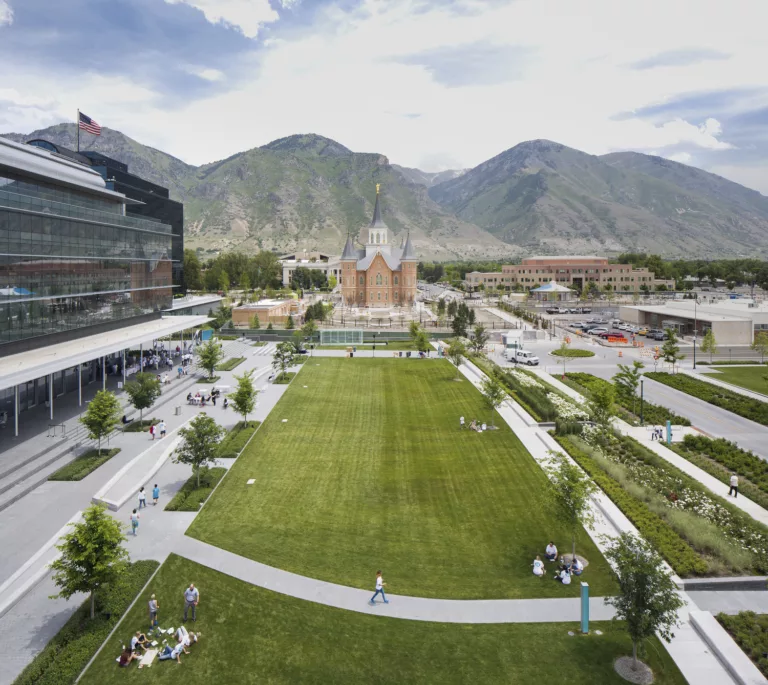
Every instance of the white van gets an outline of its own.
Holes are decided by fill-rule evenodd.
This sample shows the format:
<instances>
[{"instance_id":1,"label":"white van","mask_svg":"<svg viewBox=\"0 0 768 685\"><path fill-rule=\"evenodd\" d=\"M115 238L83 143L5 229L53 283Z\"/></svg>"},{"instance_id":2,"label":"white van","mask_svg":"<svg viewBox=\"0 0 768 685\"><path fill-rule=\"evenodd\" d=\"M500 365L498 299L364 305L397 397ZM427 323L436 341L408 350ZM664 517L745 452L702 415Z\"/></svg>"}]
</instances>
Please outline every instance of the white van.
<instances>
[{"instance_id":1,"label":"white van","mask_svg":"<svg viewBox=\"0 0 768 685\"><path fill-rule=\"evenodd\" d=\"M539 359L531 351L520 349L506 349L506 355L507 359L514 362L531 366L535 366L539 364Z\"/></svg>"}]
</instances>

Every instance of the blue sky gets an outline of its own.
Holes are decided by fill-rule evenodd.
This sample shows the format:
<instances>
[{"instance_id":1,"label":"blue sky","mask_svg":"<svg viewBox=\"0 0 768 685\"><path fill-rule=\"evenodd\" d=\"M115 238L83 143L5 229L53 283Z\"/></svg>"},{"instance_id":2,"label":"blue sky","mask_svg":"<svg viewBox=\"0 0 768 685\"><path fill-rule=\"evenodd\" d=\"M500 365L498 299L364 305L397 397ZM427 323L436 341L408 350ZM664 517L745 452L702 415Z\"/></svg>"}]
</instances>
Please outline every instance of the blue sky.
<instances>
[{"instance_id":1,"label":"blue sky","mask_svg":"<svg viewBox=\"0 0 768 685\"><path fill-rule=\"evenodd\" d=\"M103 124L195 164L210 162L293 133L315 132L335 139L353 150L386 154L392 162L429 170L471 167L526 139L547 138L596 154L629 149L661 155L716 172L768 194L768 50L755 0L730 0L726 7L712 0L409 0L27 0L0 0L0 131L25 132L73 118L78 107Z\"/></svg>"}]
</instances>

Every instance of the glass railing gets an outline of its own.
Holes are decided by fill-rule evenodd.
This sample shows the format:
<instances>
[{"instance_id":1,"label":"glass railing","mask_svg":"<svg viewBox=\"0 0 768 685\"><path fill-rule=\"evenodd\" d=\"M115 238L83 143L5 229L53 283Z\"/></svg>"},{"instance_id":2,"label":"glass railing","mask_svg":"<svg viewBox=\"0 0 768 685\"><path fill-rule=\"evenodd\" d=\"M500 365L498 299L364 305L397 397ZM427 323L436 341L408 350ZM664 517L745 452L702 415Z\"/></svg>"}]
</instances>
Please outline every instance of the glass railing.
<instances>
[{"instance_id":1,"label":"glass railing","mask_svg":"<svg viewBox=\"0 0 768 685\"><path fill-rule=\"evenodd\" d=\"M129 227L171 235L172 229L170 225L151 220L91 209L31 196L22 195L4 190L0 190L0 206L23 209L31 211L54 214L75 219L82 219L124 227Z\"/></svg>"}]
</instances>

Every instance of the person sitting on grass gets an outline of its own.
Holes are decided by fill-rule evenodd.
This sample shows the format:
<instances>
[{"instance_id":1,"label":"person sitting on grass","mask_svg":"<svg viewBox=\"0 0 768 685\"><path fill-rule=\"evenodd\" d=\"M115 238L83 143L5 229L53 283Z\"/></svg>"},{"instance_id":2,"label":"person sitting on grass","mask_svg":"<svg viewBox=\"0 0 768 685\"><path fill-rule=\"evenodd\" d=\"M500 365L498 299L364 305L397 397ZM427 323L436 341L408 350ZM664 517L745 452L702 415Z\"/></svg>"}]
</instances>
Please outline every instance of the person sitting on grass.
<instances>
[{"instance_id":1,"label":"person sitting on grass","mask_svg":"<svg viewBox=\"0 0 768 685\"><path fill-rule=\"evenodd\" d=\"M119 658L117 660L120 667L128 667L132 661L140 659L139 655L134 653L129 647L125 647Z\"/></svg>"},{"instance_id":2,"label":"person sitting on grass","mask_svg":"<svg viewBox=\"0 0 768 685\"><path fill-rule=\"evenodd\" d=\"M569 585L571 582L571 575L569 569L565 566L561 566L560 572L553 577L564 585Z\"/></svg>"},{"instance_id":3,"label":"person sitting on grass","mask_svg":"<svg viewBox=\"0 0 768 685\"><path fill-rule=\"evenodd\" d=\"M534 575L539 577L543 577L545 573L544 564L541 560L539 556L537 555L532 565Z\"/></svg>"},{"instance_id":4,"label":"person sitting on grass","mask_svg":"<svg viewBox=\"0 0 768 685\"><path fill-rule=\"evenodd\" d=\"M191 647L191 644L198 642L199 638L202 635L199 633L191 633L187 631L186 627L182 625L177 631L176 634L177 641L182 644L186 647Z\"/></svg>"},{"instance_id":5,"label":"person sitting on grass","mask_svg":"<svg viewBox=\"0 0 768 685\"><path fill-rule=\"evenodd\" d=\"M570 566L570 570L573 575L580 576L584 570L584 566L582 562L578 558L574 556Z\"/></svg>"},{"instance_id":6,"label":"person sitting on grass","mask_svg":"<svg viewBox=\"0 0 768 685\"><path fill-rule=\"evenodd\" d=\"M556 561L558 556L558 552L556 547L553 541L550 541L545 550L545 558L549 561Z\"/></svg>"},{"instance_id":7,"label":"person sitting on grass","mask_svg":"<svg viewBox=\"0 0 768 685\"><path fill-rule=\"evenodd\" d=\"M139 631L138 630L131 640L131 647L132 651L137 652L139 651L139 647L145 652L149 643L149 642L144 634Z\"/></svg>"},{"instance_id":8,"label":"person sitting on grass","mask_svg":"<svg viewBox=\"0 0 768 685\"><path fill-rule=\"evenodd\" d=\"M175 659L181 665L180 654L183 652L189 654L183 643L179 642L173 649L170 645L166 645L163 650L158 656L158 660L164 660Z\"/></svg>"}]
</instances>

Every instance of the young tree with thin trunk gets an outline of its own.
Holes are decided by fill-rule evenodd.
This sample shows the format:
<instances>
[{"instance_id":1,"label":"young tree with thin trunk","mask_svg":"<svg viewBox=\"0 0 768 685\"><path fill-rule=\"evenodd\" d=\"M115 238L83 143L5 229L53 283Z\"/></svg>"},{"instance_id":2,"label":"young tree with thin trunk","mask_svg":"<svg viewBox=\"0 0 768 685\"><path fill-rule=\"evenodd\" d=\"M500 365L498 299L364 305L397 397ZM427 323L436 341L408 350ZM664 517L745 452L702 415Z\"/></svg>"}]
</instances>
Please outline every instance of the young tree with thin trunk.
<instances>
[{"instance_id":1,"label":"young tree with thin trunk","mask_svg":"<svg viewBox=\"0 0 768 685\"><path fill-rule=\"evenodd\" d=\"M261 328L260 320L259 319L258 314L254 314L250 321L250 328L253 330L257 330Z\"/></svg>"},{"instance_id":2,"label":"young tree with thin trunk","mask_svg":"<svg viewBox=\"0 0 768 685\"><path fill-rule=\"evenodd\" d=\"M610 430L612 418L614 414L615 400L615 391L613 386L609 384L598 384L591 392L591 400L589 404L589 410L591 419L596 425L603 435Z\"/></svg>"},{"instance_id":3,"label":"young tree with thin trunk","mask_svg":"<svg viewBox=\"0 0 768 685\"><path fill-rule=\"evenodd\" d=\"M761 331L754 334L754 338L753 342L750 346L752 350L758 352L761 357L761 363L763 363L766 352L768 352L768 332Z\"/></svg>"},{"instance_id":4,"label":"young tree with thin trunk","mask_svg":"<svg viewBox=\"0 0 768 685\"><path fill-rule=\"evenodd\" d=\"M59 589L58 593L50 598L68 598L81 593L90 594L90 619L95 618L95 601L98 591L118 578L126 566L128 554L122 545L126 538L123 533L119 522L105 512L105 505L93 504L84 511L82 522L72 524L72 530L64 535L61 541L56 547L62 555L50 564L54 582Z\"/></svg>"},{"instance_id":5,"label":"young tree with thin trunk","mask_svg":"<svg viewBox=\"0 0 768 685\"><path fill-rule=\"evenodd\" d=\"M597 489L596 485L585 473L561 453L551 453L551 458L546 467L550 482L549 497L553 504L556 515L564 524L568 526L572 535L572 558L576 557L576 536L580 528L592 527L594 523L594 517L590 504L591 496Z\"/></svg>"},{"instance_id":6,"label":"young tree with thin trunk","mask_svg":"<svg viewBox=\"0 0 768 685\"><path fill-rule=\"evenodd\" d=\"M292 315L290 314L289 314L286 321L285 327L287 330L291 330L295 328L295 323Z\"/></svg>"},{"instance_id":7,"label":"young tree with thin trunk","mask_svg":"<svg viewBox=\"0 0 768 685\"><path fill-rule=\"evenodd\" d=\"M250 370L239 376L233 375L237 382L237 390L229 396L231 404L236 413L240 414L243 418L244 427L247 426L247 416L254 411L258 391L254 388L253 379L254 370Z\"/></svg>"},{"instance_id":8,"label":"young tree with thin trunk","mask_svg":"<svg viewBox=\"0 0 768 685\"><path fill-rule=\"evenodd\" d=\"M677 613L685 605L659 554L644 540L629 533L623 533L615 539L605 555L616 571L620 590L615 596L605 598L605 603L612 605L617 612L613 620L622 621L633 643L633 669L637 669L637 648L639 643L655 634L669 643L674 636L673 629L678 626Z\"/></svg>"},{"instance_id":9,"label":"young tree with thin trunk","mask_svg":"<svg viewBox=\"0 0 768 685\"><path fill-rule=\"evenodd\" d=\"M717 343L713 332L710 327L706 332L702 341L700 348L702 352L706 353L708 352L710 356L710 363L712 362L712 358L713 354L717 352Z\"/></svg>"},{"instance_id":10,"label":"young tree with thin trunk","mask_svg":"<svg viewBox=\"0 0 768 685\"><path fill-rule=\"evenodd\" d=\"M429 338L425 330L419 330L415 340L416 349L420 352L427 352L430 348L430 343Z\"/></svg>"},{"instance_id":11,"label":"young tree with thin trunk","mask_svg":"<svg viewBox=\"0 0 768 685\"><path fill-rule=\"evenodd\" d=\"M473 337L471 341L471 347L475 352L480 353L485 346L489 339L489 335L483 324L478 324L473 331Z\"/></svg>"},{"instance_id":12,"label":"young tree with thin trunk","mask_svg":"<svg viewBox=\"0 0 768 685\"><path fill-rule=\"evenodd\" d=\"M635 403L637 396L637 392L640 384L641 372L645 365L642 362L635 360L631 366L623 364L618 365L619 371L614 375L612 380L614 381L618 394L628 399L631 398L633 405L633 413L635 413Z\"/></svg>"},{"instance_id":13,"label":"young tree with thin trunk","mask_svg":"<svg viewBox=\"0 0 768 685\"><path fill-rule=\"evenodd\" d=\"M501 384L492 376L487 376L483 381L481 385L481 391L486 404L492 410L492 425L495 425L493 419L493 413L508 397L506 392Z\"/></svg>"},{"instance_id":14,"label":"young tree with thin trunk","mask_svg":"<svg viewBox=\"0 0 768 685\"><path fill-rule=\"evenodd\" d=\"M221 362L224 356L222 345L213 339L211 339L198 348L198 358L200 366L208 372L208 377L212 379L214 375L216 368Z\"/></svg>"},{"instance_id":15,"label":"young tree with thin trunk","mask_svg":"<svg viewBox=\"0 0 768 685\"><path fill-rule=\"evenodd\" d=\"M281 342L276 347L275 353L273 355L272 365L275 370L279 371L278 378L280 378L292 364L294 353L292 344L288 342Z\"/></svg>"},{"instance_id":16,"label":"young tree with thin trunk","mask_svg":"<svg viewBox=\"0 0 768 685\"><path fill-rule=\"evenodd\" d=\"M686 355L680 354L680 349L677 343L677 336L673 329L670 328L665 331L665 340L660 351L663 360L672 366L673 373L675 372L676 364L684 359Z\"/></svg>"},{"instance_id":17,"label":"young tree with thin trunk","mask_svg":"<svg viewBox=\"0 0 768 685\"><path fill-rule=\"evenodd\" d=\"M125 390L129 397L129 400L132 406L140 411L140 422L143 426L143 410L151 407L161 394L161 385L154 374L141 372L135 375L133 379L125 384Z\"/></svg>"},{"instance_id":18,"label":"young tree with thin trunk","mask_svg":"<svg viewBox=\"0 0 768 685\"><path fill-rule=\"evenodd\" d=\"M422 329L418 321L411 321L409 328L409 335L412 341L416 343L418 336Z\"/></svg>"},{"instance_id":19,"label":"young tree with thin trunk","mask_svg":"<svg viewBox=\"0 0 768 685\"><path fill-rule=\"evenodd\" d=\"M200 412L186 427L179 430L179 435L182 440L174 455L174 462L191 465L197 478L197 487L200 487L200 470L210 465L215 464L218 452L218 446L226 433L225 429L218 425L214 419L208 416L205 412Z\"/></svg>"},{"instance_id":20,"label":"young tree with thin trunk","mask_svg":"<svg viewBox=\"0 0 768 685\"><path fill-rule=\"evenodd\" d=\"M102 390L97 392L80 421L88 430L88 435L90 439L98 440L98 453L101 454L101 442L103 438L110 434L119 423L121 418L121 406L113 392Z\"/></svg>"},{"instance_id":21,"label":"young tree with thin trunk","mask_svg":"<svg viewBox=\"0 0 768 685\"><path fill-rule=\"evenodd\" d=\"M459 368L466 355L466 346L458 339L449 340L449 343L446 355L456 367L456 379L459 379L460 375Z\"/></svg>"}]
</instances>

